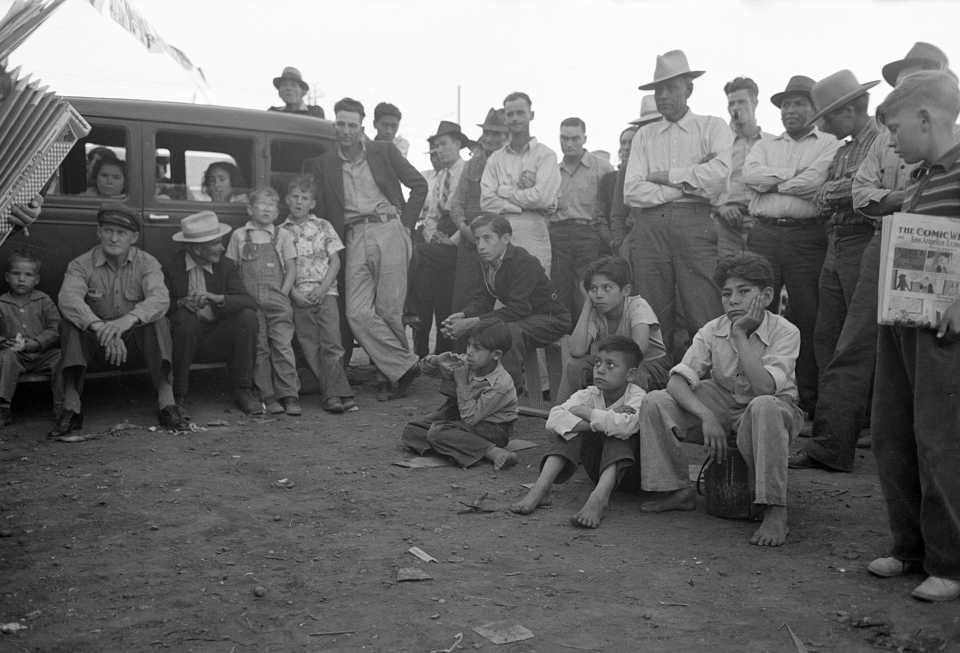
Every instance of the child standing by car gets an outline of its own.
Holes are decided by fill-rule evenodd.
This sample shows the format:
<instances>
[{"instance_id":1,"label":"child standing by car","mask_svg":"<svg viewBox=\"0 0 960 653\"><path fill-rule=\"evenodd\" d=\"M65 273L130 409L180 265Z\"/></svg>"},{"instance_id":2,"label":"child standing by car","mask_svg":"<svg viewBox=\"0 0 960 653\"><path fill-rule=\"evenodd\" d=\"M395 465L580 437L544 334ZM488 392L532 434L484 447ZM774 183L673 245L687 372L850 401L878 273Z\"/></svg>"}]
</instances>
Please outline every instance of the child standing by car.
<instances>
[{"instance_id":1,"label":"child standing by car","mask_svg":"<svg viewBox=\"0 0 960 653\"><path fill-rule=\"evenodd\" d=\"M289 296L294 284L296 275L296 248L292 233L274 224L279 212L279 195L272 187L259 187L250 194L248 208L249 222L233 231L225 255L238 264L247 292L257 300L260 310L258 314L259 329L254 377L254 382L267 411L272 414L300 415L299 393L300 385L292 343L294 333L293 312Z\"/></svg>"}]
</instances>

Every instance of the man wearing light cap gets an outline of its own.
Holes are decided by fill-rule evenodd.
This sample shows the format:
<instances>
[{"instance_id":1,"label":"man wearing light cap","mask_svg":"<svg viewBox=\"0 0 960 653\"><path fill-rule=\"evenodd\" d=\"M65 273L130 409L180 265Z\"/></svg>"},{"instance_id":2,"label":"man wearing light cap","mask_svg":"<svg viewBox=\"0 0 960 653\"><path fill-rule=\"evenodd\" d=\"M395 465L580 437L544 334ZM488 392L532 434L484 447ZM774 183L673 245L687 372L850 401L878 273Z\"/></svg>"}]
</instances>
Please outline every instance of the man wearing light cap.
<instances>
[{"instance_id":1,"label":"man wearing light cap","mask_svg":"<svg viewBox=\"0 0 960 653\"><path fill-rule=\"evenodd\" d=\"M284 68L280 76L273 79L273 84L284 103L283 106L269 107L268 111L275 111L306 115L323 119L325 114L321 106L306 104L305 99L306 94L309 90L309 86L303 79L301 72L295 67L289 66Z\"/></svg>"},{"instance_id":2,"label":"man wearing light cap","mask_svg":"<svg viewBox=\"0 0 960 653\"><path fill-rule=\"evenodd\" d=\"M141 226L139 215L124 205L102 205L97 215L99 244L69 263L58 297L59 308L64 318L61 324L61 341L64 390L64 405L56 426L48 436L58 438L68 437L71 431L82 428L83 420L81 401L86 370L90 363L105 362L117 367L125 365L131 358L131 350L138 352L145 360L153 385L157 392L160 425L179 431L188 425L175 402L171 378L172 362L172 342L166 315L170 303L160 264L153 256L134 246L140 234Z\"/></svg>"},{"instance_id":3,"label":"man wearing light cap","mask_svg":"<svg viewBox=\"0 0 960 653\"><path fill-rule=\"evenodd\" d=\"M665 119L640 128L634 138L624 183L625 204L642 210L634 219L630 247L635 292L645 297L661 320L661 327L668 347L674 346L673 336L681 313L685 316L688 327L694 331L721 313L720 293L712 279L717 264L717 236L711 217L711 202L725 186L729 169L733 135L725 121L717 117L696 115L686 106L693 89L693 80L705 71L691 70L683 51L674 50L658 56L653 81L640 86L640 90L653 90L657 108Z\"/></svg>"},{"instance_id":4,"label":"man wearing light cap","mask_svg":"<svg viewBox=\"0 0 960 653\"><path fill-rule=\"evenodd\" d=\"M247 293L238 268L232 260L223 256L225 249L222 240L231 230L229 225L221 224L213 211L203 211L181 219L181 230L171 237L183 246L164 267L165 282L170 294L169 316L173 341L173 380L174 396L181 406L188 393L190 368L201 349L218 360L227 360L235 398L240 408L247 413L262 413L262 404L253 392L253 373L258 325L256 300Z\"/></svg>"}]
</instances>

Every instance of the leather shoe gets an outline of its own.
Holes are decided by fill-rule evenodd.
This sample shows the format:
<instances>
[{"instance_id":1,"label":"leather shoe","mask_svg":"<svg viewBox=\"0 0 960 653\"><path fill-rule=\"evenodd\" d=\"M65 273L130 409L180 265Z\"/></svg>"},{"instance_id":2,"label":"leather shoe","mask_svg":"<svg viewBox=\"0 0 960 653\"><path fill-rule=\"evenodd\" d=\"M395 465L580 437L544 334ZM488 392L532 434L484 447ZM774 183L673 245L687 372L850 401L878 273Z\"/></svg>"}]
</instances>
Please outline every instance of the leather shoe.
<instances>
[{"instance_id":1,"label":"leather shoe","mask_svg":"<svg viewBox=\"0 0 960 653\"><path fill-rule=\"evenodd\" d=\"M238 390L236 394L236 399L237 403L243 412L247 414L254 415L263 414L265 410L262 403L254 394L250 389L243 388Z\"/></svg>"},{"instance_id":2,"label":"leather shoe","mask_svg":"<svg viewBox=\"0 0 960 653\"><path fill-rule=\"evenodd\" d=\"M359 406L358 405L353 397L342 397L340 398L343 408L343 412L355 412L359 410Z\"/></svg>"},{"instance_id":3,"label":"leather shoe","mask_svg":"<svg viewBox=\"0 0 960 653\"><path fill-rule=\"evenodd\" d=\"M922 567L917 561L904 561L894 557L890 556L875 559L868 564L867 569L872 575L882 578L890 578L918 572L922 571Z\"/></svg>"},{"instance_id":4,"label":"leather shoe","mask_svg":"<svg viewBox=\"0 0 960 653\"><path fill-rule=\"evenodd\" d=\"M413 382L421 373L420 365L418 361L401 376L395 384L391 384L390 390L387 399L396 399L406 397Z\"/></svg>"},{"instance_id":5,"label":"leather shoe","mask_svg":"<svg viewBox=\"0 0 960 653\"><path fill-rule=\"evenodd\" d=\"M159 422L161 426L167 429L179 431L189 429L189 421L184 418L178 406L172 404L161 408L159 412Z\"/></svg>"},{"instance_id":6,"label":"leather shoe","mask_svg":"<svg viewBox=\"0 0 960 653\"><path fill-rule=\"evenodd\" d=\"M950 601L960 597L960 581L938 577L930 576L910 593L914 598L925 601L936 602Z\"/></svg>"},{"instance_id":7,"label":"leather shoe","mask_svg":"<svg viewBox=\"0 0 960 653\"><path fill-rule=\"evenodd\" d=\"M802 451L788 456L788 467L791 469L816 469L830 471L835 471L809 456L806 452Z\"/></svg>"},{"instance_id":8,"label":"leather shoe","mask_svg":"<svg viewBox=\"0 0 960 653\"><path fill-rule=\"evenodd\" d=\"M323 410L336 414L344 413L344 407L342 401L339 397L329 397L323 400L322 405Z\"/></svg>"},{"instance_id":9,"label":"leather shoe","mask_svg":"<svg viewBox=\"0 0 960 653\"><path fill-rule=\"evenodd\" d=\"M81 429L83 425L83 414L67 410L62 410L55 426L47 435L50 438L55 438L67 435L72 431Z\"/></svg>"}]
</instances>

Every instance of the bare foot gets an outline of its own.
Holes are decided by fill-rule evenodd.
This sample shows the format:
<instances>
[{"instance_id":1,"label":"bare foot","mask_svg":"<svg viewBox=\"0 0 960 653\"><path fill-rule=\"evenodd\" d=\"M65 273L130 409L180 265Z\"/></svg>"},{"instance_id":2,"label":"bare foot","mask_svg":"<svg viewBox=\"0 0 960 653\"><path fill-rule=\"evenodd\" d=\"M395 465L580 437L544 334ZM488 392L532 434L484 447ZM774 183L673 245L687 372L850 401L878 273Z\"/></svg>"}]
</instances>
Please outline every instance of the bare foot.
<instances>
[{"instance_id":1,"label":"bare foot","mask_svg":"<svg viewBox=\"0 0 960 653\"><path fill-rule=\"evenodd\" d=\"M550 505L551 502L549 488L541 490L535 484L528 492L523 499L512 504L509 509L513 513L525 515L531 514L539 507Z\"/></svg>"},{"instance_id":2,"label":"bare foot","mask_svg":"<svg viewBox=\"0 0 960 653\"><path fill-rule=\"evenodd\" d=\"M671 492L663 493L661 498L650 500L640 506L641 512L660 512L678 510L687 511L694 510L696 506L696 495L694 489L687 487Z\"/></svg>"},{"instance_id":3,"label":"bare foot","mask_svg":"<svg viewBox=\"0 0 960 653\"><path fill-rule=\"evenodd\" d=\"M571 523L575 526L586 528L597 528L600 524L606 509L608 505L608 501L604 498L598 497L591 493L584 505L575 516L571 517Z\"/></svg>"},{"instance_id":4,"label":"bare foot","mask_svg":"<svg viewBox=\"0 0 960 653\"><path fill-rule=\"evenodd\" d=\"M751 544L759 546L780 546L785 543L789 530L787 523L787 510L785 506L778 506L768 505L765 509L762 523L750 539Z\"/></svg>"},{"instance_id":5,"label":"bare foot","mask_svg":"<svg viewBox=\"0 0 960 653\"><path fill-rule=\"evenodd\" d=\"M492 462L495 470L506 469L513 466L518 462L518 458L517 454L508 450L497 447L491 447L484 456Z\"/></svg>"}]
</instances>

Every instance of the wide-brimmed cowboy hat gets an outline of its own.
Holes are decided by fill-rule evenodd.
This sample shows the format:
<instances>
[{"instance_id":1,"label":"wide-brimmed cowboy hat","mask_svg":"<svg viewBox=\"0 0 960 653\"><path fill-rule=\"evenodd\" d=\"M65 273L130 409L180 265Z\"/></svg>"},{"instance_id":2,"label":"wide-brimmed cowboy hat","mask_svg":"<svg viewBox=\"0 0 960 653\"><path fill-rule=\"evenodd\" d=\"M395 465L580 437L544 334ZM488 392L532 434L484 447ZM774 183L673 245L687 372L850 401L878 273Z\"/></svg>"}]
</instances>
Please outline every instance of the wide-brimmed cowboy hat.
<instances>
[{"instance_id":1,"label":"wide-brimmed cowboy hat","mask_svg":"<svg viewBox=\"0 0 960 653\"><path fill-rule=\"evenodd\" d=\"M472 147L473 141L466 136L462 131L460 125L451 121L441 120L435 134L427 137L428 142L431 143L437 138L444 135L450 136L458 139L461 143L461 147Z\"/></svg>"},{"instance_id":2,"label":"wide-brimmed cowboy hat","mask_svg":"<svg viewBox=\"0 0 960 653\"><path fill-rule=\"evenodd\" d=\"M273 85L278 89L282 80L292 80L299 84L304 91L309 91L309 85L304 81L301 73L297 68L290 66L284 68L280 76L273 79Z\"/></svg>"},{"instance_id":3,"label":"wide-brimmed cowboy hat","mask_svg":"<svg viewBox=\"0 0 960 653\"><path fill-rule=\"evenodd\" d=\"M172 240L176 242L201 244L218 240L231 231L231 226L220 223L217 216L213 211L206 210L181 218L181 231L172 235Z\"/></svg>"},{"instance_id":4,"label":"wide-brimmed cowboy hat","mask_svg":"<svg viewBox=\"0 0 960 653\"><path fill-rule=\"evenodd\" d=\"M631 120L629 124L639 127L652 122L662 119L662 114L658 111L654 95L644 95L641 101L641 110L640 115L637 119Z\"/></svg>"},{"instance_id":5,"label":"wide-brimmed cowboy hat","mask_svg":"<svg viewBox=\"0 0 960 653\"><path fill-rule=\"evenodd\" d=\"M504 110L500 109L490 108L488 111L483 123L477 124L477 126L484 130L497 131L505 133L509 131L506 123Z\"/></svg>"},{"instance_id":6,"label":"wide-brimmed cowboy hat","mask_svg":"<svg viewBox=\"0 0 960 653\"><path fill-rule=\"evenodd\" d=\"M897 78L904 68L919 66L928 69L935 69L946 68L949 63L948 58L944 52L934 45L923 42L916 42L904 58L887 64L882 69L882 77L892 86L896 86Z\"/></svg>"},{"instance_id":7,"label":"wide-brimmed cowboy hat","mask_svg":"<svg viewBox=\"0 0 960 653\"><path fill-rule=\"evenodd\" d=\"M655 86L663 82L674 78L686 76L692 78L698 77L706 72L701 70L690 70L686 56L682 50L672 50L657 56L653 81L649 82L638 87L641 90L653 90Z\"/></svg>"},{"instance_id":8,"label":"wide-brimmed cowboy hat","mask_svg":"<svg viewBox=\"0 0 960 653\"><path fill-rule=\"evenodd\" d=\"M813 100L811 91L816 82L812 78L802 75L795 75L790 78L784 90L771 96L770 100L776 107L780 108L785 97L789 95L805 95L815 107L816 106Z\"/></svg>"},{"instance_id":9,"label":"wide-brimmed cowboy hat","mask_svg":"<svg viewBox=\"0 0 960 653\"><path fill-rule=\"evenodd\" d=\"M866 93L881 81L876 80L860 84L851 70L843 69L816 82L811 90L811 96L817 112L810 120L808 124L811 124L828 113L843 106L858 97Z\"/></svg>"}]
</instances>

